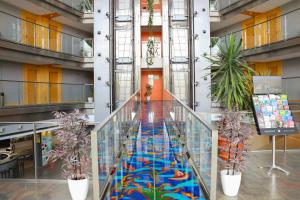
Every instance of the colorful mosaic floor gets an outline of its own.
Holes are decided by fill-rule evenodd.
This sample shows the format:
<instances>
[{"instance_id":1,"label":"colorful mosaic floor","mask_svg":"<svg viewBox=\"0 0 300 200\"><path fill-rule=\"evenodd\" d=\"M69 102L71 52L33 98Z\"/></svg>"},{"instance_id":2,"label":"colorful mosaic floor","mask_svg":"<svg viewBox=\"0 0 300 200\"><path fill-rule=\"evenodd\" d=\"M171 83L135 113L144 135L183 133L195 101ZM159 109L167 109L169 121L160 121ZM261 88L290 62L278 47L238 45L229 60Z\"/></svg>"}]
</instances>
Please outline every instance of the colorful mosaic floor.
<instances>
[{"instance_id":1,"label":"colorful mosaic floor","mask_svg":"<svg viewBox=\"0 0 300 200\"><path fill-rule=\"evenodd\" d=\"M117 170L112 186L107 197L107 199L155 199L164 199L168 200L177 199L179 200L194 199L200 200L205 199L202 192L199 184L193 172L191 167L185 158L181 154L181 149L176 138L174 127L166 127L163 115L163 102L157 101L150 103L143 103L142 108L141 124L140 129L135 135L131 142L132 144L128 151L127 155L123 159Z\"/></svg>"}]
</instances>

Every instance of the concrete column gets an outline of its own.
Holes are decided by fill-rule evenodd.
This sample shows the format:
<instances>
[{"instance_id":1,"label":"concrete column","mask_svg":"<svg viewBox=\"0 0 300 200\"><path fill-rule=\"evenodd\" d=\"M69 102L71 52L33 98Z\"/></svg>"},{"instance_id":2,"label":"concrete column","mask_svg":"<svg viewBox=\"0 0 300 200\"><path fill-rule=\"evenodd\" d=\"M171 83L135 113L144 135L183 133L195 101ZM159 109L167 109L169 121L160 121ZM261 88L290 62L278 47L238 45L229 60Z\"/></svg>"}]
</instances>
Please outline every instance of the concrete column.
<instances>
[{"instance_id":1,"label":"concrete column","mask_svg":"<svg viewBox=\"0 0 300 200\"><path fill-rule=\"evenodd\" d=\"M134 75L134 79L135 83L134 84L134 90L133 92L140 88L140 76L141 70L140 72L141 66L141 9L140 0L134 0L134 49L134 68L135 70Z\"/></svg>"},{"instance_id":2,"label":"concrete column","mask_svg":"<svg viewBox=\"0 0 300 200\"><path fill-rule=\"evenodd\" d=\"M191 13L191 16L194 15L193 20L194 32L192 36L194 40L194 64L195 62L194 69L194 100L195 110L198 112L210 112L211 108L210 86L211 82L210 77L206 75L210 72L204 69L209 66L209 62L203 57L206 53L208 55L210 51L210 27L209 4L209 0L193 0L192 5L194 13Z\"/></svg>"},{"instance_id":3,"label":"concrete column","mask_svg":"<svg viewBox=\"0 0 300 200\"><path fill-rule=\"evenodd\" d=\"M111 60L110 53L110 49L113 48L110 41L110 23L110 15L111 17L110 8L110 0L94 1L94 86L95 108L95 120L100 122L110 115L111 109L111 101L110 74Z\"/></svg>"},{"instance_id":4,"label":"concrete column","mask_svg":"<svg viewBox=\"0 0 300 200\"><path fill-rule=\"evenodd\" d=\"M170 37L169 34L169 0L163 0L162 3L162 30L163 56L163 68L164 76L163 74L164 80L164 89L166 89L170 90L170 79L169 81L170 75L170 66L169 59L170 61L169 44Z\"/></svg>"}]
</instances>

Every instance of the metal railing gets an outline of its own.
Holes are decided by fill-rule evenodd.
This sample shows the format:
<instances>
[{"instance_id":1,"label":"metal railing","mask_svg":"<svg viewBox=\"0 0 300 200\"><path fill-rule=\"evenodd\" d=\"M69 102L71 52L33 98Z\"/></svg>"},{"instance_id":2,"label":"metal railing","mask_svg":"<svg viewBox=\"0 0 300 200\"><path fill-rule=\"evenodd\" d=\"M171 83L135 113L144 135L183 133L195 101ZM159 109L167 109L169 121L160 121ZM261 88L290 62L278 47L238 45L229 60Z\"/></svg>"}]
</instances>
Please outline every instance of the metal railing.
<instances>
[{"instance_id":1,"label":"metal railing","mask_svg":"<svg viewBox=\"0 0 300 200\"><path fill-rule=\"evenodd\" d=\"M85 84L63 83L37 82L24 81L6 80L0 80L0 108L9 107L35 105L43 104L42 105L52 104L73 103L84 103L90 101L93 96L93 84Z\"/></svg>"},{"instance_id":2,"label":"metal railing","mask_svg":"<svg viewBox=\"0 0 300 200\"><path fill-rule=\"evenodd\" d=\"M209 124L184 103L168 91L164 91L164 107L165 109L164 116L166 123L174 124L180 131L181 136L179 137L184 145L185 149L184 151L191 162L193 167L202 186L203 191L211 200L216 199L217 175L217 169L218 133L217 129L213 127Z\"/></svg>"},{"instance_id":3,"label":"metal railing","mask_svg":"<svg viewBox=\"0 0 300 200\"><path fill-rule=\"evenodd\" d=\"M0 40L4 40L12 42L37 48L45 49L50 51L57 52L79 57L93 57L93 43L91 38L84 38L76 36L54 29L56 27L50 27L39 24L33 21L25 20L5 12L0 11L1 26L0 27Z\"/></svg>"},{"instance_id":4,"label":"metal railing","mask_svg":"<svg viewBox=\"0 0 300 200\"><path fill-rule=\"evenodd\" d=\"M92 131L91 136L92 163L93 179L93 189L94 199L98 199L103 196L108 186L108 181L114 170L115 170L117 161L121 158L125 143L131 131L138 128L140 120L140 90L138 90L120 107L113 112L108 118L101 123Z\"/></svg>"},{"instance_id":5,"label":"metal railing","mask_svg":"<svg viewBox=\"0 0 300 200\"><path fill-rule=\"evenodd\" d=\"M234 4L242 0L210 0L210 7L211 11L217 11L222 10L229 7Z\"/></svg>"},{"instance_id":6,"label":"metal railing","mask_svg":"<svg viewBox=\"0 0 300 200\"><path fill-rule=\"evenodd\" d=\"M93 13L93 9L94 9L93 7L94 3L93 5L93 0L56 0L68 6L73 9L83 13Z\"/></svg>"},{"instance_id":7,"label":"metal railing","mask_svg":"<svg viewBox=\"0 0 300 200\"><path fill-rule=\"evenodd\" d=\"M220 37L220 42L224 43L229 40L230 34L236 35L237 41L238 43L240 38L242 40L242 46L243 50L251 49L274 44L275 43L288 40L294 38L300 37L300 27L295 25L294 20L300 17L300 7L294 10L274 18L265 21L260 23L255 24L246 28L226 34Z\"/></svg>"}]
</instances>

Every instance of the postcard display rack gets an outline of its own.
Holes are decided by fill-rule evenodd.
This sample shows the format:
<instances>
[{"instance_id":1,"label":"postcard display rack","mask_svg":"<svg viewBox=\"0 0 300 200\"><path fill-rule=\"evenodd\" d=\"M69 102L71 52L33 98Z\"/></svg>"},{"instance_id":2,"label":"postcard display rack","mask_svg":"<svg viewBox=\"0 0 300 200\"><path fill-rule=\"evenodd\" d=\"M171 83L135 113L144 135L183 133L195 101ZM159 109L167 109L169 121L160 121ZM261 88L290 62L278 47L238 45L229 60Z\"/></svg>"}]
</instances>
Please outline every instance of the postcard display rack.
<instances>
[{"instance_id":1,"label":"postcard display rack","mask_svg":"<svg viewBox=\"0 0 300 200\"><path fill-rule=\"evenodd\" d=\"M258 134L263 135L267 135L272 136L272 165L267 167L261 167L264 168L269 168L268 175L271 175L272 170L276 169L285 173L289 175L288 171L276 165L276 158L275 160L276 152L276 136L280 135L284 135L293 134L297 133L297 128L294 121L292 114L289 107L287 95L283 94L257 94L252 96L254 112L255 120L258 132Z\"/></svg>"}]
</instances>

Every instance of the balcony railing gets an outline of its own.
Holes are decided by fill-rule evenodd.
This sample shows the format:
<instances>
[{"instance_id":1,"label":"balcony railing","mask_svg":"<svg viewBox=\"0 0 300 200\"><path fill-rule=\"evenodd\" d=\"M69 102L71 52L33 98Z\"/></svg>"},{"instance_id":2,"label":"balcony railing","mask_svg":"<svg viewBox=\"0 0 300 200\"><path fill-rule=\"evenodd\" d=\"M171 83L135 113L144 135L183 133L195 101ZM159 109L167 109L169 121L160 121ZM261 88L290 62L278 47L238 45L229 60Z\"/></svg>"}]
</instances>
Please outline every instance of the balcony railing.
<instances>
[{"instance_id":1,"label":"balcony railing","mask_svg":"<svg viewBox=\"0 0 300 200\"><path fill-rule=\"evenodd\" d=\"M294 38L300 37L300 26L295 25L295 19L298 19L300 16L300 8L292 11L271 19L264 21L265 22L258 23L235 32L229 33L225 35L220 37L220 42L224 43L224 42L229 40L230 34L235 35L237 39L237 43L242 38L242 46L243 50L251 49L269 45Z\"/></svg>"},{"instance_id":2,"label":"balcony railing","mask_svg":"<svg viewBox=\"0 0 300 200\"><path fill-rule=\"evenodd\" d=\"M0 108L7 107L24 106L58 104L75 103L79 103L92 102L93 92L93 84L84 84L62 83L36 82L4 80L0 80Z\"/></svg>"},{"instance_id":3,"label":"balcony railing","mask_svg":"<svg viewBox=\"0 0 300 200\"><path fill-rule=\"evenodd\" d=\"M73 9L83 13L93 13L93 0L56 0L72 8Z\"/></svg>"},{"instance_id":4,"label":"balcony railing","mask_svg":"<svg viewBox=\"0 0 300 200\"><path fill-rule=\"evenodd\" d=\"M0 40L4 40L12 42L37 48L45 49L50 51L57 52L79 57L93 57L93 43L91 38L86 39L56 30L50 28L30 21L25 20L4 12L0 11L0 24L1 22L0 31Z\"/></svg>"},{"instance_id":5,"label":"balcony railing","mask_svg":"<svg viewBox=\"0 0 300 200\"><path fill-rule=\"evenodd\" d=\"M210 10L213 11L217 11L222 10L228 7L229 7L234 4L242 0L210 0Z\"/></svg>"}]
</instances>

